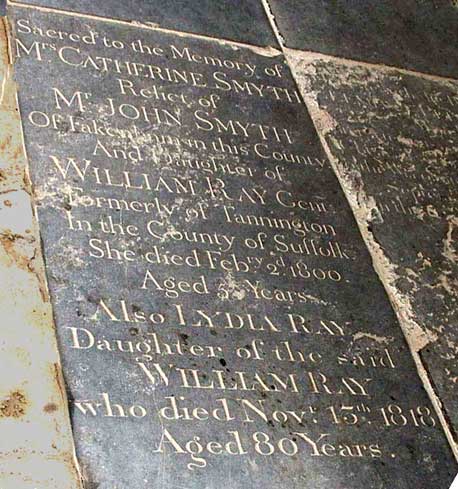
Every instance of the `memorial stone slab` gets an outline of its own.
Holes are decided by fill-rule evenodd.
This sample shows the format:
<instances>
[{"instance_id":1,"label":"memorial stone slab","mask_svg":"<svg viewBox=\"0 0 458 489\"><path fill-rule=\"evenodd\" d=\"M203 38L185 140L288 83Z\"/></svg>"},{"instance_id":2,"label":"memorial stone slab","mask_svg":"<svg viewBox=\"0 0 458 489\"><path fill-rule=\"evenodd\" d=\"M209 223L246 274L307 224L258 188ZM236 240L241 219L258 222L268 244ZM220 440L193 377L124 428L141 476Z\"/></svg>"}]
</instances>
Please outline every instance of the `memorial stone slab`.
<instances>
[{"instance_id":1,"label":"memorial stone slab","mask_svg":"<svg viewBox=\"0 0 458 489\"><path fill-rule=\"evenodd\" d=\"M458 144L456 125L458 118L458 83L434 78L404 74L396 70L389 70L336 61L312 55L305 58L292 54L291 58L305 96L316 115L317 124L337 165L336 169L354 197L355 210L362 215L361 225L365 228L370 241L375 245L375 255L380 255L385 280L391 288L393 301L411 329L412 342L441 401L455 439L458 426L458 366L457 359L458 347L457 308L458 290L457 239L458 233L456 167Z\"/></svg>"},{"instance_id":2,"label":"memorial stone slab","mask_svg":"<svg viewBox=\"0 0 458 489\"><path fill-rule=\"evenodd\" d=\"M385 489L427 489L450 486L456 473L456 462L416 370L414 361L349 207L281 53L270 49L250 48L100 20L99 21L16 7L12 12L19 100L52 299L78 458L86 484L97 489L198 488Z\"/></svg>"},{"instance_id":3,"label":"memorial stone slab","mask_svg":"<svg viewBox=\"0 0 458 489\"><path fill-rule=\"evenodd\" d=\"M108 0L101 2L90 0L25 0L19 3L58 9L60 10L128 21L147 23L163 28L181 31L262 46L278 46L277 42L262 4L259 0L224 0L216 2L212 0L127 0L122 1Z\"/></svg>"},{"instance_id":4,"label":"memorial stone slab","mask_svg":"<svg viewBox=\"0 0 458 489\"><path fill-rule=\"evenodd\" d=\"M458 77L457 64L458 40L456 34L458 26L458 6L454 0L380 0L376 1L344 0L329 1L317 0L268 0L277 25L288 47L296 49L316 52L356 60L393 66L450 77Z\"/></svg>"}]
</instances>

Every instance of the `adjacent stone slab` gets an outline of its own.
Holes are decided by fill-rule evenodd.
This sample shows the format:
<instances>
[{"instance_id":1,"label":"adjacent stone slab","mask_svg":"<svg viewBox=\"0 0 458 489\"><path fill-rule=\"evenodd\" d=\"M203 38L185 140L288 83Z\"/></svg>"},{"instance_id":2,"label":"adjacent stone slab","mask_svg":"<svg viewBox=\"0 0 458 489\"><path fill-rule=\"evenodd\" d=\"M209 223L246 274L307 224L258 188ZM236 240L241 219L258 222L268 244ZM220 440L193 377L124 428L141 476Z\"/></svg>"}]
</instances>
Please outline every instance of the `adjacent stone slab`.
<instances>
[{"instance_id":1,"label":"adjacent stone slab","mask_svg":"<svg viewBox=\"0 0 458 489\"><path fill-rule=\"evenodd\" d=\"M458 40L456 34L458 27L458 8L454 0L385 0L375 1L345 0L330 1L314 0L268 0L277 25L288 47L297 49L317 52L355 60L391 65L428 73L458 78L457 64L458 60Z\"/></svg>"},{"instance_id":2,"label":"adjacent stone slab","mask_svg":"<svg viewBox=\"0 0 458 489\"><path fill-rule=\"evenodd\" d=\"M176 30L263 46L278 46L277 42L262 4L259 0L224 0L216 2L212 0L127 0L123 1L111 0L98 1L88 0L25 0L19 3L55 8L60 10L93 15L109 18L152 24L163 28Z\"/></svg>"},{"instance_id":3,"label":"adjacent stone slab","mask_svg":"<svg viewBox=\"0 0 458 489\"><path fill-rule=\"evenodd\" d=\"M392 298L406 327L412 346L418 353L442 403L455 437L458 426L458 365L457 361L458 343L458 264L457 170L458 144L456 126L458 119L458 84L425 77L406 75L394 70L383 70L311 56L305 57L292 52L290 61L294 64L304 94L314 112L314 117L336 163L336 168L350 196L383 274L383 278L392 291Z\"/></svg>"},{"instance_id":4,"label":"adjacent stone slab","mask_svg":"<svg viewBox=\"0 0 458 489\"><path fill-rule=\"evenodd\" d=\"M397 489L448 487L457 468L384 290L371 266L371 258L281 54L270 49L236 48L223 43L132 27L16 8L14 24L20 104L38 210L79 459L87 486L100 489L197 488L201 487L319 489L342 487L361 489Z\"/></svg>"}]
</instances>

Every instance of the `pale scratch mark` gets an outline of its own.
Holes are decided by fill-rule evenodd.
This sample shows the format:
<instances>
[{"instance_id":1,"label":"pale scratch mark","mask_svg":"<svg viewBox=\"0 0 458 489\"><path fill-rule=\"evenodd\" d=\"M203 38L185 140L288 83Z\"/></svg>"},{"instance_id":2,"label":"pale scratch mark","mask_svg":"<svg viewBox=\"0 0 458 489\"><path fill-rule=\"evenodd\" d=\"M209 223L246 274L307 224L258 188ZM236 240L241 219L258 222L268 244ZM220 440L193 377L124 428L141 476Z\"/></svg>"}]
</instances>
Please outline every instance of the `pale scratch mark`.
<instances>
[{"instance_id":1,"label":"pale scratch mark","mask_svg":"<svg viewBox=\"0 0 458 489\"><path fill-rule=\"evenodd\" d=\"M458 226L458 218L455 216L449 216L447 219L448 227L446 237L443 242L443 253L442 251L443 256L454 263L458 262L458 253L454 245L454 241L453 234L455 230Z\"/></svg>"},{"instance_id":2,"label":"pale scratch mark","mask_svg":"<svg viewBox=\"0 0 458 489\"><path fill-rule=\"evenodd\" d=\"M354 341L358 341L362 339L369 339L378 343L387 345L395 340L394 339L393 337L385 337L365 332L357 332L353 337Z\"/></svg>"}]
</instances>

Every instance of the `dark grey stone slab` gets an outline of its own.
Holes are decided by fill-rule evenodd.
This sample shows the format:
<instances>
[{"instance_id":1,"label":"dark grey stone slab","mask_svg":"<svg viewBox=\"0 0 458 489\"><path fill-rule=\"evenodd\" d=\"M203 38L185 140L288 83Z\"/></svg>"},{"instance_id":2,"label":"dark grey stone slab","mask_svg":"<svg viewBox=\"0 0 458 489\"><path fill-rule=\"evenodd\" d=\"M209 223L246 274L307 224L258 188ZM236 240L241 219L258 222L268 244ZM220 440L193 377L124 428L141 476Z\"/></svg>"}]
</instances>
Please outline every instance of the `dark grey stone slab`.
<instances>
[{"instance_id":1,"label":"dark grey stone slab","mask_svg":"<svg viewBox=\"0 0 458 489\"><path fill-rule=\"evenodd\" d=\"M386 280L393 290L393 298L406 321L408 332L441 401L455 437L458 427L458 367L457 358L458 330L457 201L457 177L458 137L456 131L458 116L458 84L403 74L394 70L370 69L353 64L347 65L317 58L302 63L297 59L297 71L312 106L318 106L317 121L322 121L322 130L332 153L338 160L340 173L354 199L355 208L366 213L363 224L371 240L388 260L380 263L386 271Z\"/></svg>"},{"instance_id":2,"label":"dark grey stone slab","mask_svg":"<svg viewBox=\"0 0 458 489\"><path fill-rule=\"evenodd\" d=\"M391 65L419 71L458 78L458 49L458 40L456 34L458 27L458 8L453 0L384 0L376 1L342 0L329 1L317 0L269 0L277 24L288 47L318 52L356 60Z\"/></svg>"},{"instance_id":3,"label":"dark grey stone slab","mask_svg":"<svg viewBox=\"0 0 458 489\"><path fill-rule=\"evenodd\" d=\"M426 489L450 486L457 469L452 454L419 378L403 336L337 180L324 155L312 123L298 95L283 58L270 50L238 49L216 42L18 8L15 12L17 74L26 145L33 180L79 462L88 485L99 489L196 488L279 488Z\"/></svg>"},{"instance_id":4,"label":"dark grey stone slab","mask_svg":"<svg viewBox=\"0 0 458 489\"><path fill-rule=\"evenodd\" d=\"M101 2L90 0L25 0L20 3L52 8L78 13L94 15L102 17L153 24L163 28L220 38L256 45L267 46L278 46L277 42L261 2L257 0L224 0L216 2L212 0L127 0L123 1L107 0Z\"/></svg>"}]
</instances>

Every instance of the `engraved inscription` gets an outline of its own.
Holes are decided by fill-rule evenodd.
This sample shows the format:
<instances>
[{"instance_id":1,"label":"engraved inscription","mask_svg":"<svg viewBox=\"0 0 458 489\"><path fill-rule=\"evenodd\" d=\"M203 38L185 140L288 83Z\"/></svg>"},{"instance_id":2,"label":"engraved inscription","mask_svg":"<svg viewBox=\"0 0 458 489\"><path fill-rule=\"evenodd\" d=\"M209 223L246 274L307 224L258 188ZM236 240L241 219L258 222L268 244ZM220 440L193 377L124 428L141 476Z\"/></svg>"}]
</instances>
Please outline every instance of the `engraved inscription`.
<instances>
[{"instance_id":1,"label":"engraved inscription","mask_svg":"<svg viewBox=\"0 0 458 489\"><path fill-rule=\"evenodd\" d=\"M371 480L384 489L399 468L413 474L396 488L425 487L453 479L453 462L402 335L341 190L282 56L271 50L249 49L146 29L17 9L14 27L21 109L38 209L79 458L85 478L102 488L203 487L278 487L320 489L333 485L340 470L350 489L366 488ZM434 464L440 461L441 471L416 466L427 447Z\"/></svg>"}]
</instances>

